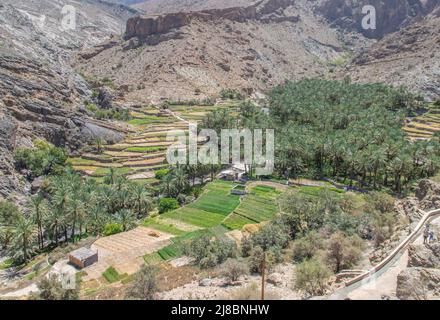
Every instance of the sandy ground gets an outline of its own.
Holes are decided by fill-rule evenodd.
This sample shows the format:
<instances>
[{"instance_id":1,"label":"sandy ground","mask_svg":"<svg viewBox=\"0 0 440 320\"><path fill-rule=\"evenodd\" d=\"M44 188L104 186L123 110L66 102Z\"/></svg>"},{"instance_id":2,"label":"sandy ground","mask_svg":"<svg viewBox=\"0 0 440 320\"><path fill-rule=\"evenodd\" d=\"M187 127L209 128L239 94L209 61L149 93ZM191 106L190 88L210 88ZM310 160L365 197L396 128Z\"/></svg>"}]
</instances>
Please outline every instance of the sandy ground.
<instances>
[{"instance_id":1,"label":"sandy ground","mask_svg":"<svg viewBox=\"0 0 440 320\"><path fill-rule=\"evenodd\" d=\"M91 248L98 251L98 262L82 270L88 274L82 278L85 281L101 278L102 274L108 267L112 266L121 274L126 274L130 275L136 273L144 263L143 256L156 251L170 244L170 240L173 236L169 234L157 231L153 229L144 227L138 227L132 230L107 237L99 239L93 244Z\"/></svg>"},{"instance_id":2,"label":"sandy ground","mask_svg":"<svg viewBox=\"0 0 440 320\"><path fill-rule=\"evenodd\" d=\"M18 298L31 295L31 294L38 293L39 291L36 284L35 283L31 285L22 289L7 293L0 297L9 298L15 299L13 298Z\"/></svg>"},{"instance_id":3,"label":"sandy ground","mask_svg":"<svg viewBox=\"0 0 440 320\"><path fill-rule=\"evenodd\" d=\"M194 281L190 283L172 290L160 293L159 299L166 300L208 300L231 299L241 297L240 293L246 288L252 297L259 300L261 276L247 276L234 285L229 285L224 278L203 279L202 281ZM271 283L266 284L266 299L293 300L301 299L301 295L297 291L293 289L294 275L293 266L288 264L285 264L276 266L271 274L281 281L275 284ZM272 278L269 274L268 279Z\"/></svg>"}]
</instances>

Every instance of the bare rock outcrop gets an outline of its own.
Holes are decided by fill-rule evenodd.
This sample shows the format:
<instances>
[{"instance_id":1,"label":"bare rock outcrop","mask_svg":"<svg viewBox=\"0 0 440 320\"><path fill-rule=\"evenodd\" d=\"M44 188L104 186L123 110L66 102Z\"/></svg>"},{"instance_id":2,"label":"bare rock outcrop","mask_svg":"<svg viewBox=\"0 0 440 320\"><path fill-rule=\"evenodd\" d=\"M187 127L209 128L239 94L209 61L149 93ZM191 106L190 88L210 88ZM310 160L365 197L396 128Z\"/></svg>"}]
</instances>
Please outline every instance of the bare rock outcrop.
<instances>
[{"instance_id":1,"label":"bare rock outcrop","mask_svg":"<svg viewBox=\"0 0 440 320\"><path fill-rule=\"evenodd\" d=\"M426 245L410 245L408 249L409 254L408 263L408 267L415 267L436 268L440 268L440 243L436 243L428 246Z\"/></svg>"},{"instance_id":2,"label":"bare rock outcrop","mask_svg":"<svg viewBox=\"0 0 440 320\"><path fill-rule=\"evenodd\" d=\"M440 184L429 180L425 179L420 182L415 193L420 203L420 206L425 210L431 210L440 207Z\"/></svg>"},{"instance_id":3,"label":"bare rock outcrop","mask_svg":"<svg viewBox=\"0 0 440 320\"><path fill-rule=\"evenodd\" d=\"M403 271L398 275L397 282L396 294L399 299L408 300L420 300L436 298L440 295L440 243L439 242L427 245L410 245L408 251L408 268Z\"/></svg>"},{"instance_id":4,"label":"bare rock outcrop","mask_svg":"<svg viewBox=\"0 0 440 320\"><path fill-rule=\"evenodd\" d=\"M291 21L298 21L299 17L295 16L288 16L284 15L284 10L293 4L295 0L264 0L252 5L243 7L236 7L220 9L213 9L190 12L169 13L160 15L145 16L141 16L130 18L127 22L126 32L124 37L126 41L133 38L146 38L149 36L167 33L174 29L181 28L189 24L194 20L211 21L222 19L238 22L244 22L250 20L259 20L265 22L272 22L270 21L280 22L288 20Z\"/></svg>"},{"instance_id":5,"label":"bare rock outcrop","mask_svg":"<svg viewBox=\"0 0 440 320\"><path fill-rule=\"evenodd\" d=\"M154 16L144 17L135 17L128 20L127 23L126 30L124 38L127 40L136 37L140 38L144 38L150 35L168 33L171 29L183 27L191 22L192 14L188 13L176 13L174 14L158 15Z\"/></svg>"},{"instance_id":6,"label":"bare rock outcrop","mask_svg":"<svg viewBox=\"0 0 440 320\"><path fill-rule=\"evenodd\" d=\"M396 296L402 300L424 300L438 297L440 289L440 269L424 268L417 267L415 268L409 268L401 272L398 276L397 281Z\"/></svg>"},{"instance_id":7,"label":"bare rock outcrop","mask_svg":"<svg viewBox=\"0 0 440 320\"><path fill-rule=\"evenodd\" d=\"M363 0L359 1L343 0L325 0L317 7L317 11L330 21L344 28L351 30L355 30L370 38L381 38L384 36L423 18L424 16L437 9L439 4L439 0L389 0L385 1L379 0ZM362 19L367 15L362 12L362 8L367 5L373 6L376 10L377 20L377 25L375 29L364 29L362 26Z\"/></svg>"},{"instance_id":8,"label":"bare rock outcrop","mask_svg":"<svg viewBox=\"0 0 440 320\"><path fill-rule=\"evenodd\" d=\"M428 179L420 180L415 192L416 197L409 197L397 202L396 207L398 211L404 214L409 218L412 228L414 227L423 215L423 211L429 211L440 207L440 184Z\"/></svg>"}]
</instances>

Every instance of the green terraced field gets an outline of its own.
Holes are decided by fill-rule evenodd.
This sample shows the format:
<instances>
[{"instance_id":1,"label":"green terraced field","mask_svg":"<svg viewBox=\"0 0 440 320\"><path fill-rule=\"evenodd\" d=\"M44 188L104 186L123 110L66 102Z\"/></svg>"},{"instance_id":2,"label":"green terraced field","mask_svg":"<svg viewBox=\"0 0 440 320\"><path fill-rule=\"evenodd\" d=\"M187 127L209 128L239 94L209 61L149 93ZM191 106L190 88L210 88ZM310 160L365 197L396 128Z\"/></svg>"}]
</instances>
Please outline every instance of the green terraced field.
<instances>
[{"instance_id":1,"label":"green terraced field","mask_svg":"<svg viewBox=\"0 0 440 320\"><path fill-rule=\"evenodd\" d=\"M185 231L183 231L173 226L174 225L164 223L158 219L152 218L150 219L146 219L142 224L143 226L148 227L170 234L179 236L185 234Z\"/></svg>"},{"instance_id":2,"label":"green terraced field","mask_svg":"<svg viewBox=\"0 0 440 320\"><path fill-rule=\"evenodd\" d=\"M129 121L128 120L128 124L139 126L157 123L170 123L174 121L174 119L168 117L148 116L143 116L145 117L133 119Z\"/></svg>"},{"instance_id":3,"label":"green terraced field","mask_svg":"<svg viewBox=\"0 0 440 320\"><path fill-rule=\"evenodd\" d=\"M277 202L280 192L274 188L266 186L257 186L252 188L251 192L243 198L240 204L228 218L224 221L223 225L230 229L242 229L244 225L259 223L265 221L271 220L279 210L278 207Z\"/></svg>"},{"instance_id":4,"label":"green terraced field","mask_svg":"<svg viewBox=\"0 0 440 320\"><path fill-rule=\"evenodd\" d=\"M239 204L240 200L239 196L231 195L230 191L236 185L232 183L221 181L216 181L207 185L203 194L193 203L189 205L171 212L165 213L163 217L179 220L199 227L208 228L220 224Z\"/></svg>"},{"instance_id":5,"label":"green terraced field","mask_svg":"<svg viewBox=\"0 0 440 320\"><path fill-rule=\"evenodd\" d=\"M223 223L222 225L231 230L241 230L245 225L252 224L256 224L257 222L258 221L251 220L243 216L239 215L235 213L232 213Z\"/></svg>"},{"instance_id":6,"label":"green terraced field","mask_svg":"<svg viewBox=\"0 0 440 320\"><path fill-rule=\"evenodd\" d=\"M163 147L142 147L136 146L138 147L130 147L124 150L126 152L147 153L149 153L164 150L167 148Z\"/></svg>"},{"instance_id":7,"label":"green terraced field","mask_svg":"<svg viewBox=\"0 0 440 320\"><path fill-rule=\"evenodd\" d=\"M207 229L200 230L189 232L171 239L172 243L168 246L161 249L154 253L148 254L144 256L144 260L149 264L154 264L163 261L174 259L184 255L184 248L186 247L187 243L194 239L205 236L216 237L225 237L225 232L229 231L221 226L215 226L215 227Z\"/></svg>"},{"instance_id":8,"label":"green terraced field","mask_svg":"<svg viewBox=\"0 0 440 320\"><path fill-rule=\"evenodd\" d=\"M193 225L199 227L206 228L214 226L220 224L224 220L226 215L200 210L187 206L165 214L163 216L167 218L183 221L182 222Z\"/></svg>"},{"instance_id":9,"label":"green terraced field","mask_svg":"<svg viewBox=\"0 0 440 320\"><path fill-rule=\"evenodd\" d=\"M410 139L430 139L434 133L440 131L440 111L439 107L432 105L429 110L429 111L417 117L412 119L403 129L407 134Z\"/></svg>"}]
</instances>

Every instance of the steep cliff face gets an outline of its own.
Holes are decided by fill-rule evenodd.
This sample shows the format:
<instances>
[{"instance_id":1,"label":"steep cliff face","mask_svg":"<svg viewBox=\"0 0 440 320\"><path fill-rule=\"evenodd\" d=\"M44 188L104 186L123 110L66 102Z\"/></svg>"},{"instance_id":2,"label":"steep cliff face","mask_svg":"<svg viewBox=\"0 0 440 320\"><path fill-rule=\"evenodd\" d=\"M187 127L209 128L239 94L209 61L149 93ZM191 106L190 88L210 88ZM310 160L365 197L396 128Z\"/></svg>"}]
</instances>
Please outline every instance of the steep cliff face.
<instances>
[{"instance_id":1,"label":"steep cliff face","mask_svg":"<svg viewBox=\"0 0 440 320\"><path fill-rule=\"evenodd\" d=\"M136 37L143 38L153 35L164 34L175 28L180 28L189 25L193 20L208 21L214 21L222 19L229 20L235 22L244 22L250 20L258 20L268 22L276 20L280 21L289 19L293 21L299 17L287 17L284 13L285 9L294 4L294 0L263 0L249 6L241 7L236 7L220 9L213 9L191 12L166 13L159 15L134 17L128 20L125 35L126 40Z\"/></svg>"},{"instance_id":2,"label":"steep cliff face","mask_svg":"<svg viewBox=\"0 0 440 320\"><path fill-rule=\"evenodd\" d=\"M254 0L143 0L131 6L151 15L156 14L174 13L177 12L183 12L200 11L210 9L221 9L235 7L246 7L258 1Z\"/></svg>"},{"instance_id":3,"label":"steep cliff face","mask_svg":"<svg viewBox=\"0 0 440 320\"><path fill-rule=\"evenodd\" d=\"M150 35L157 34L162 34L167 32L174 28L179 28L184 26L190 23L191 19L191 15L187 13L178 13L174 14L162 15L147 17L137 17L129 19L127 23L126 31L124 37L127 40L135 37L144 38Z\"/></svg>"},{"instance_id":4,"label":"steep cliff face","mask_svg":"<svg viewBox=\"0 0 440 320\"><path fill-rule=\"evenodd\" d=\"M67 146L71 151L99 136L104 139L115 140L123 137L118 133L96 125L94 121L78 111L83 103L91 94L87 84L70 66L70 58L73 53L97 44L114 34L121 34L127 19L137 13L135 10L118 5L111 4L98 0L80 2L41 0L20 1L4 0L0 5L0 151L1 155L0 178L0 196L7 196L13 191L25 192L26 188L14 169L12 154L17 147L31 147L34 138L43 138L58 146ZM73 5L76 10L76 30L64 30L61 25L63 5Z\"/></svg>"},{"instance_id":5,"label":"steep cliff face","mask_svg":"<svg viewBox=\"0 0 440 320\"><path fill-rule=\"evenodd\" d=\"M386 35L408 25L413 22L418 21L431 12L440 4L440 0L389 0L385 1L379 0L362 0L358 1L346 0L322 0L316 11L321 14L331 22L341 27L357 31L370 38L381 38ZM371 29L365 30L362 26L362 19L366 16L362 12L362 8L367 5L373 6L376 9L377 21L376 29Z\"/></svg>"}]
</instances>

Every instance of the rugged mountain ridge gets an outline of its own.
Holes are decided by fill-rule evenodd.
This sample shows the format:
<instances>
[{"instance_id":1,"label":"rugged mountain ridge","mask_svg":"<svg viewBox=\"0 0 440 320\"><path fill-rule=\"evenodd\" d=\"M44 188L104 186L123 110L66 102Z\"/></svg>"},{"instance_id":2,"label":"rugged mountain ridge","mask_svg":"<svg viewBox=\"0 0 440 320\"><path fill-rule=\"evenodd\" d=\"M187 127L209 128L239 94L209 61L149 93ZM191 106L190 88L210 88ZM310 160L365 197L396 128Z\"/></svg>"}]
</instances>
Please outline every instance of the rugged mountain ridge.
<instances>
[{"instance_id":1,"label":"rugged mountain ridge","mask_svg":"<svg viewBox=\"0 0 440 320\"><path fill-rule=\"evenodd\" d=\"M256 0L143 0L136 3L131 6L142 11L149 15L158 14L182 12L200 11L210 9L220 9L236 7L246 7L258 1Z\"/></svg>"},{"instance_id":2,"label":"rugged mountain ridge","mask_svg":"<svg viewBox=\"0 0 440 320\"><path fill-rule=\"evenodd\" d=\"M361 33L366 37L378 39L420 20L434 10L440 4L440 0L389 0L385 1L379 0L361 0L357 1L349 0L321 0L321 3L317 6L316 11L321 14L332 23L340 27L351 30L355 30ZM362 20L366 14L362 12L362 8L367 5L375 7L376 13L376 29L364 29L362 26Z\"/></svg>"},{"instance_id":3,"label":"rugged mountain ridge","mask_svg":"<svg viewBox=\"0 0 440 320\"><path fill-rule=\"evenodd\" d=\"M440 4L431 13L421 19L396 32L389 34L356 57L347 67L342 73L342 76L350 75L354 81L365 82L383 82L395 85L403 85L421 94L430 100L440 99Z\"/></svg>"},{"instance_id":4,"label":"rugged mountain ridge","mask_svg":"<svg viewBox=\"0 0 440 320\"><path fill-rule=\"evenodd\" d=\"M265 0L247 6L199 11L136 17L129 19L124 39L108 43L106 50L101 47L94 52L81 55L76 66L87 75L107 76L114 80L116 86L128 87L124 99L132 102L141 103L157 102L163 99L184 99L208 97L219 93L223 88L232 87L248 93L261 92L288 79L298 79L308 76L318 76L326 73L328 64L346 53L345 42L336 30L330 28L320 17L316 17L313 12L313 4L304 0ZM359 34L357 42L363 45L364 38Z\"/></svg>"},{"instance_id":5,"label":"rugged mountain ridge","mask_svg":"<svg viewBox=\"0 0 440 320\"><path fill-rule=\"evenodd\" d=\"M234 7L222 9L212 9L199 11L189 12L166 13L161 15L133 17L128 20L124 38L127 40L135 37L140 38L144 38L152 35L168 33L172 28L180 28L189 24L196 19L201 21L210 22L222 19L238 22L245 22L249 20L256 20L266 22L270 22L274 21L281 22L287 20L297 22L300 18L296 16L286 16L283 10L294 4L295 0L270 0L268 1L261 1L253 5L242 7Z\"/></svg>"}]
</instances>

